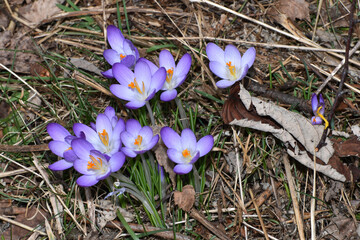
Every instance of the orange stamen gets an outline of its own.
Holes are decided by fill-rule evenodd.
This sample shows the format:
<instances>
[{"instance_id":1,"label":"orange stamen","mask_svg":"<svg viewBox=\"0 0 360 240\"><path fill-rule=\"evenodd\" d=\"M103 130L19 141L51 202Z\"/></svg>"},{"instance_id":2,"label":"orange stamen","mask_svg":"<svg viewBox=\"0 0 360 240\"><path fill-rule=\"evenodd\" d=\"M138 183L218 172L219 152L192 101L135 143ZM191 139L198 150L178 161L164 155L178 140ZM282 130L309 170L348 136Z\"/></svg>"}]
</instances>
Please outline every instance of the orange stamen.
<instances>
[{"instance_id":1,"label":"orange stamen","mask_svg":"<svg viewBox=\"0 0 360 240\"><path fill-rule=\"evenodd\" d=\"M174 68L170 68L172 69L168 69L167 72L166 80L169 84L171 81L173 76L174 70Z\"/></svg>"},{"instance_id":2,"label":"orange stamen","mask_svg":"<svg viewBox=\"0 0 360 240\"><path fill-rule=\"evenodd\" d=\"M121 60L126 57L126 55L120 54L120 58Z\"/></svg>"},{"instance_id":3,"label":"orange stamen","mask_svg":"<svg viewBox=\"0 0 360 240\"><path fill-rule=\"evenodd\" d=\"M140 146L142 142L143 139L142 136L138 135L138 136L135 140L134 145L136 145Z\"/></svg>"},{"instance_id":4,"label":"orange stamen","mask_svg":"<svg viewBox=\"0 0 360 240\"><path fill-rule=\"evenodd\" d=\"M105 129L104 128L102 133L99 132L98 134L100 139L105 146L108 146L109 144L109 136Z\"/></svg>"},{"instance_id":5,"label":"orange stamen","mask_svg":"<svg viewBox=\"0 0 360 240\"><path fill-rule=\"evenodd\" d=\"M186 158L192 157L189 150L187 149L186 149L182 151L182 155Z\"/></svg>"},{"instance_id":6,"label":"orange stamen","mask_svg":"<svg viewBox=\"0 0 360 240\"><path fill-rule=\"evenodd\" d=\"M71 148L73 147L70 147L63 152L65 152L73 149Z\"/></svg>"},{"instance_id":7,"label":"orange stamen","mask_svg":"<svg viewBox=\"0 0 360 240\"><path fill-rule=\"evenodd\" d=\"M87 169L89 169L100 170L102 167L102 159L98 157L97 159L91 155L89 155L89 156L92 161L88 161Z\"/></svg>"},{"instance_id":8,"label":"orange stamen","mask_svg":"<svg viewBox=\"0 0 360 240\"><path fill-rule=\"evenodd\" d=\"M235 66L233 65L231 65L231 61L230 61L227 63L226 64L228 67L231 75L235 77L236 71Z\"/></svg>"},{"instance_id":9,"label":"orange stamen","mask_svg":"<svg viewBox=\"0 0 360 240\"><path fill-rule=\"evenodd\" d=\"M134 88L141 94L143 94L145 91L145 86L143 81L142 84L142 90L141 90L139 85L136 80L136 79L135 77L134 81L129 84L128 83L128 87L132 88L133 90Z\"/></svg>"}]
</instances>

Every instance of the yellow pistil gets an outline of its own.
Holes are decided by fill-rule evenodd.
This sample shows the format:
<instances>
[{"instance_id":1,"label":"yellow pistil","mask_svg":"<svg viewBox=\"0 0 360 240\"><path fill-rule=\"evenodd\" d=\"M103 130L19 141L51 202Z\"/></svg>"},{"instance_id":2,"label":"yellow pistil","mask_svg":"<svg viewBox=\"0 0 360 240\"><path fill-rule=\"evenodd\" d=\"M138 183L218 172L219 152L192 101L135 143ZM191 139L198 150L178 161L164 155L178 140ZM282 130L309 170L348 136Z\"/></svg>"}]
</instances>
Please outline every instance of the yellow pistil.
<instances>
[{"instance_id":1,"label":"yellow pistil","mask_svg":"<svg viewBox=\"0 0 360 240\"><path fill-rule=\"evenodd\" d=\"M120 58L121 60L126 57L126 55L120 54Z\"/></svg>"},{"instance_id":2,"label":"yellow pistil","mask_svg":"<svg viewBox=\"0 0 360 240\"><path fill-rule=\"evenodd\" d=\"M186 158L191 158L192 157L189 150L187 149L186 149L182 151L182 155Z\"/></svg>"},{"instance_id":3,"label":"yellow pistil","mask_svg":"<svg viewBox=\"0 0 360 240\"><path fill-rule=\"evenodd\" d=\"M140 146L142 142L143 139L141 135L137 135L139 136L135 139L134 145L136 145Z\"/></svg>"},{"instance_id":4,"label":"yellow pistil","mask_svg":"<svg viewBox=\"0 0 360 240\"><path fill-rule=\"evenodd\" d=\"M91 155L89 155L89 156L92 161L88 161L87 169L88 169L100 170L102 167L102 163L103 165L102 159L98 157L97 159Z\"/></svg>"},{"instance_id":5,"label":"yellow pistil","mask_svg":"<svg viewBox=\"0 0 360 240\"><path fill-rule=\"evenodd\" d=\"M141 94L143 94L145 91L145 86L143 81L142 84L142 90L141 90L139 85L136 80L136 79L135 77L134 81L129 84L128 83L128 87L132 88L133 90L134 88Z\"/></svg>"},{"instance_id":6,"label":"yellow pistil","mask_svg":"<svg viewBox=\"0 0 360 240\"><path fill-rule=\"evenodd\" d=\"M169 69L167 71L166 82L170 83L172 79L174 71L174 68Z\"/></svg>"},{"instance_id":7,"label":"yellow pistil","mask_svg":"<svg viewBox=\"0 0 360 240\"><path fill-rule=\"evenodd\" d=\"M325 130L329 125L329 123L326 119L320 112L320 111L322 108L322 106L318 107L316 114L317 112L317 116L318 116L324 121L325 125ZM315 117L314 120L315 122Z\"/></svg>"},{"instance_id":8,"label":"yellow pistil","mask_svg":"<svg viewBox=\"0 0 360 240\"><path fill-rule=\"evenodd\" d=\"M229 62L225 64L228 66L230 73L233 77L236 77L236 70L234 65L231 65L231 61L229 61Z\"/></svg>"},{"instance_id":9,"label":"yellow pistil","mask_svg":"<svg viewBox=\"0 0 360 240\"><path fill-rule=\"evenodd\" d=\"M70 147L63 152L65 152L73 149L71 148L73 147Z\"/></svg>"},{"instance_id":10,"label":"yellow pistil","mask_svg":"<svg viewBox=\"0 0 360 240\"><path fill-rule=\"evenodd\" d=\"M98 134L101 141L105 146L108 146L109 144L109 136L105 129L104 128L102 133L99 132Z\"/></svg>"}]
</instances>

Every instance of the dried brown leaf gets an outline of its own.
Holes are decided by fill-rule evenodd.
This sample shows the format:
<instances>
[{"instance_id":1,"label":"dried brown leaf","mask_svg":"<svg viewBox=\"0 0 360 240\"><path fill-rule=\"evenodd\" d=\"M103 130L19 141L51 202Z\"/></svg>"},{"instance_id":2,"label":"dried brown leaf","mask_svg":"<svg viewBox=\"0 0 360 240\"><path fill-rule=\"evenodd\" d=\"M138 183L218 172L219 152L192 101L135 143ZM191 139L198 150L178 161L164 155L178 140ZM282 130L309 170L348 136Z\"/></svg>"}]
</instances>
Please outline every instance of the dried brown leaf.
<instances>
[{"instance_id":1,"label":"dried brown leaf","mask_svg":"<svg viewBox=\"0 0 360 240\"><path fill-rule=\"evenodd\" d=\"M187 185L183 187L182 192L178 191L175 191L174 194L174 199L175 205L178 205L182 210L189 212L192 207L195 201L195 191L192 185Z\"/></svg>"},{"instance_id":2,"label":"dried brown leaf","mask_svg":"<svg viewBox=\"0 0 360 240\"><path fill-rule=\"evenodd\" d=\"M274 5L268 12L268 14L272 17L276 19L279 14L284 14L285 16L293 21L295 21L295 19L305 19L309 21L310 21L309 7L309 3L303 0L278 0Z\"/></svg>"},{"instance_id":3,"label":"dried brown leaf","mask_svg":"<svg viewBox=\"0 0 360 240\"><path fill-rule=\"evenodd\" d=\"M40 23L42 21L62 11L55 5L57 4L61 4L65 1L63 0L39 0L29 4L28 4L24 6L19 9L19 13L31 23L35 25Z\"/></svg>"}]
</instances>

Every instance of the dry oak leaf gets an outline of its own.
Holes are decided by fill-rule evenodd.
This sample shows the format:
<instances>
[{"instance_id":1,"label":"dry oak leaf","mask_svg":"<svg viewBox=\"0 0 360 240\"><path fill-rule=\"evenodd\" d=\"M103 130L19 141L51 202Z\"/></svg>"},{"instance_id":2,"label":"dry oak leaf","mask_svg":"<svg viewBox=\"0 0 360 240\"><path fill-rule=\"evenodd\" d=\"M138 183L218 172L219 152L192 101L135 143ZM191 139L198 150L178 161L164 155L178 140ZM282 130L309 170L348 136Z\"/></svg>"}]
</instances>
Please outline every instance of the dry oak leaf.
<instances>
[{"instance_id":1,"label":"dry oak leaf","mask_svg":"<svg viewBox=\"0 0 360 240\"><path fill-rule=\"evenodd\" d=\"M64 0L39 0L24 6L19 9L19 13L31 23L34 25L36 25L40 23L44 20L62 11L55 5L59 4L63 4Z\"/></svg>"},{"instance_id":2,"label":"dry oak leaf","mask_svg":"<svg viewBox=\"0 0 360 240\"><path fill-rule=\"evenodd\" d=\"M345 146L355 145L360 149L360 141L352 141L334 146L332 141L328 138L326 140L326 145L316 152L315 149L322 135L323 130L323 126L316 125L312 125L310 119L281 107L271 102L267 102L256 97L252 97L248 91L241 85L235 85L232 90L229 99L225 102L222 114L225 123L253 129L270 133L283 142L287 149L287 153L292 157L307 167L313 169L314 165L313 156L316 155L316 170L329 177L339 181L348 181L357 180L360 176L360 171L356 166L343 164L339 157L345 156L336 153L341 151L340 146L345 150ZM347 156L357 156L357 152L346 151ZM238 95L235 91L240 88Z\"/></svg>"},{"instance_id":3,"label":"dry oak leaf","mask_svg":"<svg viewBox=\"0 0 360 240\"><path fill-rule=\"evenodd\" d=\"M268 11L268 15L272 17L276 20L276 19L279 14L280 13L285 15L285 16L293 21L295 21L295 19L305 19L309 21L310 21L309 7L309 3L308 3L304 0L280 0L275 2L274 6Z\"/></svg>"},{"instance_id":4,"label":"dry oak leaf","mask_svg":"<svg viewBox=\"0 0 360 240\"><path fill-rule=\"evenodd\" d=\"M195 191L192 185L187 185L183 187L182 192L178 191L175 191L174 194L174 199L175 205L177 205L182 209L187 212L190 211L195 201Z\"/></svg>"}]
</instances>

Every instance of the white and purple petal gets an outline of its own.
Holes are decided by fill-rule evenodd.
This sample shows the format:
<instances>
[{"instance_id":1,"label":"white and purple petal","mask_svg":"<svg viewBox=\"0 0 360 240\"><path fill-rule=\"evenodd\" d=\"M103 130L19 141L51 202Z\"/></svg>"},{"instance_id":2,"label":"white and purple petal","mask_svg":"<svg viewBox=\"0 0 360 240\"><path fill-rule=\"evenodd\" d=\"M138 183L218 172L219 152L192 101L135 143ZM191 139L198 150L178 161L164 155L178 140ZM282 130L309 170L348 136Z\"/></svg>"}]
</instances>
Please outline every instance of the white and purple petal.
<instances>
[{"instance_id":1,"label":"white and purple petal","mask_svg":"<svg viewBox=\"0 0 360 240\"><path fill-rule=\"evenodd\" d=\"M111 157L108 163L110 168L111 172L115 172L119 170L123 165L125 161L125 155L121 152L117 152Z\"/></svg>"},{"instance_id":2,"label":"white and purple petal","mask_svg":"<svg viewBox=\"0 0 360 240\"><path fill-rule=\"evenodd\" d=\"M58 156L63 157L64 152L70 148L69 144L63 141L50 141L48 145L50 150L55 154Z\"/></svg>"},{"instance_id":3,"label":"white and purple petal","mask_svg":"<svg viewBox=\"0 0 360 240\"><path fill-rule=\"evenodd\" d=\"M214 143L214 140L212 136L210 135L208 135L203 137L197 142L196 149L198 151L199 151L201 157L205 155L210 152L213 147Z\"/></svg>"},{"instance_id":4,"label":"white and purple petal","mask_svg":"<svg viewBox=\"0 0 360 240\"><path fill-rule=\"evenodd\" d=\"M248 66L250 69L253 64L255 60L256 55L256 51L254 47L252 47L248 49L244 54L242 58L242 63L240 64L244 65L248 65Z\"/></svg>"},{"instance_id":5,"label":"white and purple petal","mask_svg":"<svg viewBox=\"0 0 360 240\"><path fill-rule=\"evenodd\" d=\"M176 98L177 94L177 90L175 89L171 89L173 90L167 90L161 93L160 98L161 101L170 101Z\"/></svg>"},{"instance_id":6,"label":"white and purple petal","mask_svg":"<svg viewBox=\"0 0 360 240\"><path fill-rule=\"evenodd\" d=\"M50 135L53 140L62 141L64 141L65 137L71 135L68 130L67 130L62 126L60 124L54 123L49 123L47 126L47 131L49 135Z\"/></svg>"},{"instance_id":7,"label":"white and purple petal","mask_svg":"<svg viewBox=\"0 0 360 240\"><path fill-rule=\"evenodd\" d=\"M112 25L111 25L107 27L107 38L111 48L120 53L121 52L123 51L123 43L125 38L121 32L121 30L116 27Z\"/></svg>"},{"instance_id":8,"label":"white and purple petal","mask_svg":"<svg viewBox=\"0 0 360 240\"><path fill-rule=\"evenodd\" d=\"M72 149L79 158L84 160L87 161L89 160L90 151L94 149L93 145L87 141L83 139L76 139L72 141L71 145Z\"/></svg>"},{"instance_id":9,"label":"white and purple petal","mask_svg":"<svg viewBox=\"0 0 360 240\"><path fill-rule=\"evenodd\" d=\"M55 171L59 171L68 169L72 167L74 163L66 161L65 159L62 159L48 166L50 170Z\"/></svg>"},{"instance_id":10,"label":"white and purple petal","mask_svg":"<svg viewBox=\"0 0 360 240\"><path fill-rule=\"evenodd\" d=\"M89 187L94 185L100 181L98 180L96 175L82 175L84 176L80 176L77 180L78 181L76 181L79 186L84 187Z\"/></svg>"},{"instance_id":11,"label":"white and purple petal","mask_svg":"<svg viewBox=\"0 0 360 240\"><path fill-rule=\"evenodd\" d=\"M234 46L230 44L226 46L224 56L225 63L230 63L231 61L231 65L237 67L235 68L240 68L242 63L241 58L242 60L241 55L238 49Z\"/></svg>"},{"instance_id":12,"label":"white and purple petal","mask_svg":"<svg viewBox=\"0 0 360 240\"><path fill-rule=\"evenodd\" d=\"M189 173L192 170L193 166L192 164L179 164L175 166L173 170L175 173L180 175Z\"/></svg>"},{"instance_id":13,"label":"white and purple petal","mask_svg":"<svg viewBox=\"0 0 360 240\"><path fill-rule=\"evenodd\" d=\"M100 73L105 77L108 78L114 78L113 74L112 69L110 69L108 70Z\"/></svg>"},{"instance_id":14,"label":"white and purple petal","mask_svg":"<svg viewBox=\"0 0 360 240\"><path fill-rule=\"evenodd\" d=\"M160 67L164 67L167 70L171 69L175 70L176 66L175 67L175 62L172 54L167 50L162 50L159 55L159 63Z\"/></svg>"},{"instance_id":15,"label":"white and purple petal","mask_svg":"<svg viewBox=\"0 0 360 240\"><path fill-rule=\"evenodd\" d=\"M112 69L113 73L114 76L119 83L126 86L132 82L133 82L135 77L134 74L128 67L121 63L117 63L115 64L114 64Z\"/></svg>"},{"instance_id":16,"label":"white and purple petal","mask_svg":"<svg viewBox=\"0 0 360 240\"><path fill-rule=\"evenodd\" d=\"M160 131L160 133L162 140L166 146L168 148L181 149L181 138L179 134L169 127L163 127Z\"/></svg>"},{"instance_id":17,"label":"white and purple petal","mask_svg":"<svg viewBox=\"0 0 360 240\"><path fill-rule=\"evenodd\" d=\"M213 43L208 43L206 47L206 52L208 57L210 61L218 61L222 63L224 62L224 52L220 47Z\"/></svg>"},{"instance_id":18,"label":"white and purple petal","mask_svg":"<svg viewBox=\"0 0 360 240\"><path fill-rule=\"evenodd\" d=\"M228 70L225 64L217 61L212 61L209 63L209 67L212 72L219 77L223 79L227 79L228 77Z\"/></svg>"},{"instance_id":19,"label":"white and purple petal","mask_svg":"<svg viewBox=\"0 0 360 240\"><path fill-rule=\"evenodd\" d=\"M177 149L173 148L168 148L167 153L167 154L171 161L173 161L175 163L180 164L184 164L188 162L186 161L185 160L185 159L182 154L182 152Z\"/></svg>"},{"instance_id":20,"label":"white and purple petal","mask_svg":"<svg viewBox=\"0 0 360 240\"><path fill-rule=\"evenodd\" d=\"M191 129L187 128L185 129L183 129L181 135L181 143L182 149L187 149L191 152L196 149L196 146L197 142L196 137L194 133Z\"/></svg>"},{"instance_id":21,"label":"white and purple petal","mask_svg":"<svg viewBox=\"0 0 360 240\"><path fill-rule=\"evenodd\" d=\"M220 88L226 88L231 86L237 81L223 80L225 79L221 80L217 82L216 81L216 86Z\"/></svg>"},{"instance_id":22,"label":"white and purple petal","mask_svg":"<svg viewBox=\"0 0 360 240\"><path fill-rule=\"evenodd\" d=\"M120 56L118 52L112 49L106 49L105 51L104 49L103 55L105 59L110 65L114 65L115 63L119 63L121 61Z\"/></svg>"}]
</instances>

